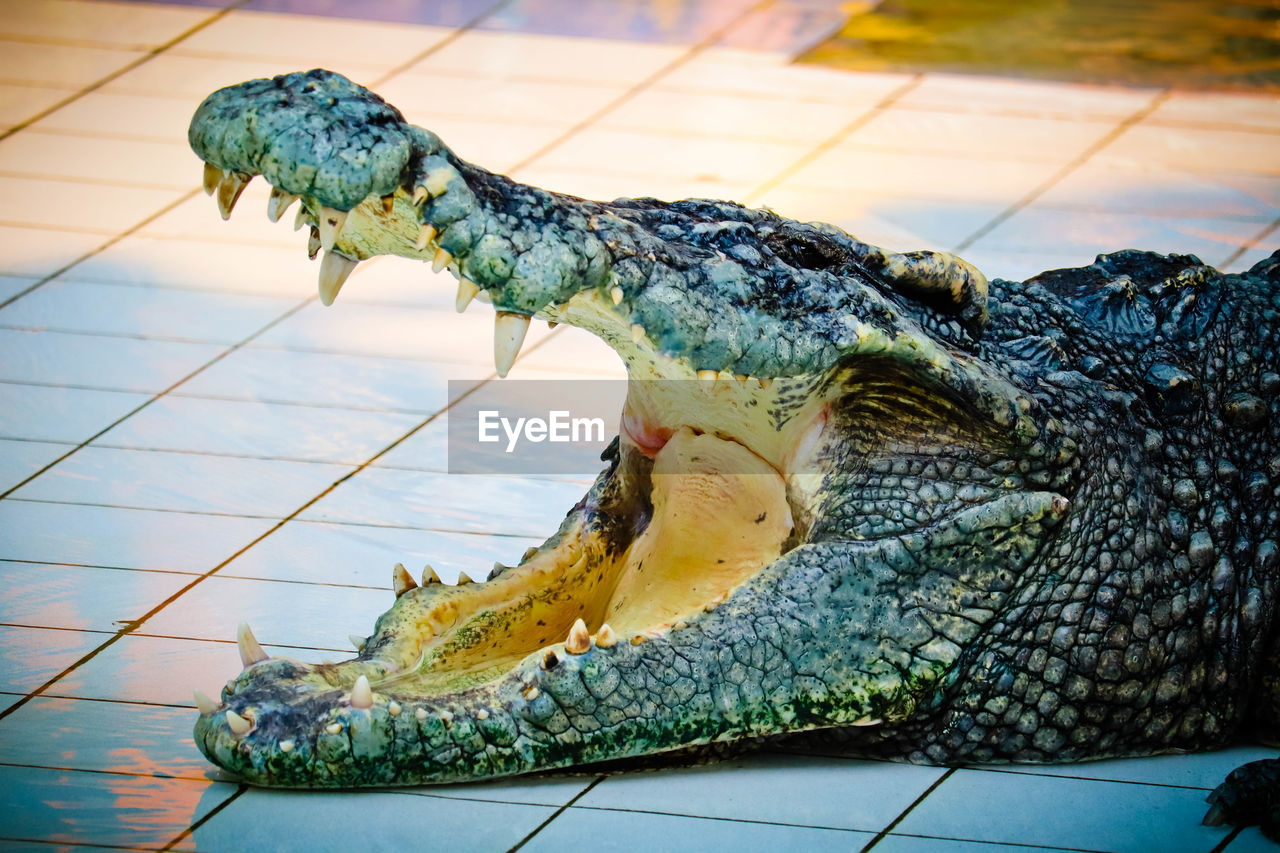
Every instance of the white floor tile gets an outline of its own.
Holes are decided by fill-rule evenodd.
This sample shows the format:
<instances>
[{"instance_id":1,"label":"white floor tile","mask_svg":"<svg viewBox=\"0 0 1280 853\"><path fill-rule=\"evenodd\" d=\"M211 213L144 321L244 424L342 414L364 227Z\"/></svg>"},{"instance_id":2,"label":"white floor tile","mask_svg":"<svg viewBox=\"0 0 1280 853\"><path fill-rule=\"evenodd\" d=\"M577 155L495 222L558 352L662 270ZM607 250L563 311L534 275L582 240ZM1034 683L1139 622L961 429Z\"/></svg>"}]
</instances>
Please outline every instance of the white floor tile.
<instances>
[{"instance_id":1,"label":"white floor tile","mask_svg":"<svg viewBox=\"0 0 1280 853\"><path fill-rule=\"evenodd\" d=\"M106 283L54 280L0 311L0 325L15 327L172 339L230 345L243 340L299 304L301 300L247 295L120 285Z\"/></svg>"},{"instance_id":2,"label":"white floor tile","mask_svg":"<svg viewBox=\"0 0 1280 853\"><path fill-rule=\"evenodd\" d=\"M1223 836L1221 830L1199 824L1205 809L1203 791L1169 787L959 770L911 811L895 829L897 833L1029 845L1040 845L1114 851L1207 851ZM998 817L991 813L991 803L1003 804Z\"/></svg>"},{"instance_id":3,"label":"white floor tile","mask_svg":"<svg viewBox=\"0 0 1280 853\"><path fill-rule=\"evenodd\" d=\"M556 853L590 838L593 851L661 850L670 853L700 853L712 850L752 851L801 850L817 853L857 850L872 840L874 834L849 831L706 819L628 811L615 811L580 808L575 806L560 815L521 849L539 853Z\"/></svg>"},{"instance_id":4,"label":"white floor tile","mask_svg":"<svg viewBox=\"0 0 1280 853\"><path fill-rule=\"evenodd\" d=\"M426 416L442 410L450 400L449 380L458 380L455 397L492 373L490 368L465 365L246 347L233 353L181 385L175 393L180 395L419 413Z\"/></svg>"},{"instance_id":5,"label":"white floor tile","mask_svg":"<svg viewBox=\"0 0 1280 853\"><path fill-rule=\"evenodd\" d=\"M190 512L206 512L282 518L319 494L352 469L347 465L199 455L187 453L114 449L90 446L82 449L12 494L15 499Z\"/></svg>"},{"instance_id":6,"label":"white floor tile","mask_svg":"<svg viewBox=\"0 0 1280 853\"><path fill-rule=\"evenodd\" d=\"M390 849L421 847L424 839L445 839L449 849L458 853L477 853L509 849L554 813L551 807L419 797L400 793L365 792L359 798L337 793L274 791L253 789L195 831L193 841L200 851L233 853L244 849L245 826L254 826L254 832L272 840L277 851L311 851L331 846L334 839L350 836L353 827L377 826L378 843Z\"/></svg>"},{"instance_id":7,"label":"white floor tile","mask_svg":"<svg viewBox=\"0 0 1280 853\"><path fill-rule=\"evenodd\" d=\"M34 690L110 638L112 634L30 627L0 626L0 678L9 690L27 692Z\"/></svg>"},{"instance_id":8,"label":"white floor tile","mask_svg":"<svg viewBox=\"0 0 1280 853\"><path fill-rule=\"evenodd\" d=\"M5 252L0 255L0 273L13 275L42 277L57 271L85 256L105 243L106 239L102 234L42 229L35 227L0 225L0 241L5 247Z\"/></svg>"},{"instance_id":9,"label":"white floor tile","mask_svg":"<svg viewBox=\"0 0 1280 853\"><path fill-rule=\"evenodd\" d=\"M219 345L110 337L92 335L0 329L0 381L79 386L99 389L138 392L160 392L225 350Z\"/></svg>"},{"instance_id":10,"label":"white floor tile","mask_svg":"<svg viewBox=\"0 0 1280 853\"><path fill-rule=\"evenodd\" d=\"M18 174L69 181L113 184L113 189L130 188L187 191L198 185L200 162L181 137L165 142L115 139L44 132L31 128L0 141L0 171ZM80 196L80 188L55 184L47 189L65 206L66 195ZM132 222L123 222L118 219L107 220L112 229L117 231Z\"/></svg>"},{"instance_id":11,"label":"white floor tile","mask_svg":"<svg viewBox=\"0 0 1280 853\"><path fill-rule=\"evenodd\" d=\"M340 300L328 309L317 302L285 320L255 339L255 346L272 346L298 350L483 365L492 365L493 313L487 306L476 307L461 315L451 310L437 311L364 304L343 305ZM549 332L544 323L531 323L523 347L530 348ZM357 285L359 280L353 277L347 286Z\"/></svg>"},{"instance_id":12,"label":"white floor tile","mask_svg":"<svg viewBox=\"0 0 1280 853\"><path fill-rule=\"evenodd\" d=\"M158 848L169 843L192 822L204 816L236 791L235 785L201 780L159 778L146 776L0 767L0 809L8 816L6 834L21 838L55 838L64 843L87 842L126 845L144 844Z\"/></svg>"},{"instance_id":13,"label":"white floor tile","mask_svg":"<svg viewBox=\"0 0 1280 853\"><path fill-rule=\"evenodd\" d=\"M599 39L499 32L469 31L416 64L410 71L443 71L518 79L576 81L581 79L584 68L589 68L591 76L601 83L631 85L641 82L686 52L682 47L629 43Z\"/></svg>"},{"instance_id":14,"label":"white floor tile","mask_svg":"<svg viewBox=\"0 0 1280 853\"><path fill-rule=\"evenodd\" d=\"M184 142L189 124L198 102L189 97L171 97L163 94L135 95L94 91L83 95L33 124L31 130L71 132L100 137L109 136L155 141ZM198 182L199 168L190 170L190 186Z\"/></svg>"},{"instance_id":15,"label":"white floor tile","mask_svg":"<svg viewBox=\"0 0 1280 853\"><path fill-rule=\"evenodd\" d=\"M0 561L0 621L17 625L113 632L158 606L193 579L188 574ZM0 738L6 730L0 727Z\"/></svg>"},{"instance_id":16,"label":"white floor tile","mask_svg":"<svg viewBox=\"0 0 1280 853\"><path fill-rule=\"evenodd\" d=\"M1098 118L1125 119L1147 106L1157 94L1158 90L991 77L930 73L914 88L903 96L901 103L947 111L999 112L1071 118Z\"/></svg>"},{"instance_id":17,"label":"white floor tile","mask_svg":"<svg viewBox=\"0 0 1280 853\"><path fill-rule=\"evenodd\" d=\"M0 439L0 493L9 490L74 449L76 445Z\"/></svg>"},{"instance_id":18,"label":"white floor tile","mask_svg":"<svg viewBox=\"0 0 1280 853\"><path fill-rule=\"evenodd\" d=\"M66 504L54 504L7 500L0 502L0 559L203 573L219 565L272 527L270 520Z\"/></svg>"},{"instance_id":19,"label":"white floor tile","mask_svg":"<svg viewBox=\"0 0 1280 853\"><path fill-rule=\"evenodd\" d=\"M817 827L877 832L885 828L941 776L944 769L843 759L776 755L762 755L701 766L611 777L594 788L574 805L737 820L774 822ZM839 798L830 796L831 791L841 791ZM786 798L777 796L779 791L787 791Z\"/></svg>"},{"instance_id":20,"label":"white floor tile","mask_svg":"<svg viewBox=\"0 0 1280 853\"><path fill-rule=\"evenodd\" d=\"M0 88L0 127L9 127L30 119L41 112L74 94L76 89L44 86L11 84L2 84Z\"/></svg>"},{"instance_id":21,"label":"white floor tile","mask_svg":"<svg viewBox=\"0 0 1280 853\"><path fill-rule=\"evenodd\" d=\"M687 92L650 88L635 95L601 118L594 126L608 129L634 131L642 134L668 132L752 140L794 142L815 144L829 139L861 114L864 109L837 104L779 98L750 97L719 93Z\"/></svg>"},{"instance_id":22,"label":"white floor tile","mask_svg":"<svg viewBox=\"0 0 1280 853\"><path fill-rule=\"evenodd\" d=\"M116 2L84 2L80 0L28 0L7 8L0 24L0 34L94 42L139 50L156 46L166 42L211 16L214 10L191 8L169 5Z\"/></svg>"},{"instance_id":23,"label":"white floor tile","mask_svg":"<svg viewBox=\"0 0 1280 853\"><path fill-rule=\"evenodd\" d=\"M385 71L382 63L363 63L347 60L341 53L331 54L310 63L271 55L260 57L217 57L187 54L175 48L123 74L106 85L102 91L112 93L176 96L191 97L193 111L206 96L218 89L254 79L307 70L322 62L325 68L343 74L361 85L370 83Z\"/></svg>"},{"instance_id":24,"label":"white floor tile","mask_svg":"<svg viewBox=\"0 0 1280 853\"><path fill-rule=\"evenodd\" d=\"M420 415L236 401L166 396L118 425L95 441L95 446L182 451L222 455L277 458L302 461L362 464L421 422Z\"/></svg>"},{"instance_id":25,"label":"white floor tile","mask_svg":"<svg viewBox=\"0 0 1280 853\"><path fill-rule=\"evenodd\" d=\"M338 649L347 649L346 657L356 656L348 640L349 635L365 636L370 633L377 618L392 606L396 598L391 589L369 589L214 576L205 580L149 619L138 631L142 634L217 641L235 638L235 625L248 621L260 642L267 645Z\"/></svg>"},{"instance_id":26,"label":"white floor tile","mask_svg":"<svg viewBox=\"0 0 1280 853\"><path fill-rule=\"evenodd\" d=\"M365 21L348 18L336 19L312 15L276 14L259 11L235 10L184 40L174 53L201 53L232 57L268 57L280 62L293 62L299 71L319 66L327 67L332 57L343 57L350 62L389 68L407 62L448 36L451 31L443 28Z\"/></svg>"},{"instance_id":27,"label":"white floor tile","mask_svg":"<svg viewBox=\"0 0 1280 853\"><path fill-rule=\"evenodd\" d=\"M66 229L102 235L114 235L152 215L181 197L183 190L93 184L59 179L0 176L0 220L9 225ZM73 196L77 202L69 206L65 200Z\"/></svg>"},{"instance_id":28,"label":"white floor tile","mask_svg":"<svg viewBox=\"0 0 1280 853\"><path fill-rule=\"evenodd\" d=\"M194 746L192 727L196 715L191 709L62 698L36 697L0 726L0 752L8 763L96 771L111 771L204 780L209 766Z\"/></svg>"},{"instance_id":29,"label":"white floor tile","mask_svg":"<svg viewBox=\"0 0 1280 853\"><path fill-rule=\"evenodd\" d=\"M583 489L579 483L473 474L460 483L457 477L426 472L369 468L347 481L298 516L302 519L380 526L395 526L461 532L497 533L538 538L553 533L568 510L580 499Z\"/></svg>"},{"instance_id":30,"label":"white floor tile","mask_svg":"<svg viewBox=\"0 0 1280 853\"><path fill-rule=\"evenodd\" d=\"M207 241L157 239L132 236L123 239L75 267L65 277L80 280L147 284L297 298L304 298L316 292L318 264L309 261L302 246L292 250L273 247L227 244Z\"/></svg>"},{"instance_id":31,"label":"white floor tile","mask_svg":"<svg viewBox=\"0 0 1280 853\"><path fill-rule=\"evenodd\" d=\"M954 155L970 155L995 159L1015 158L1066 163L1083 153L1112 130L1115 122L1102 120L950 113L919 109L893 108L880 112L846 138L840 145L855 148L869 147L897 151L928 151Z\"/></svg>"},{"instance_id":32,"label":"white floor tile","mask_svg":"<svg viewBox=\"0 0 1280 853\"><path fill-rule=\"evenodd\" d=\"M1280 147L1275 134L1215 128L1167 127L1144 122L1129 128L1098 155L1100 162L1119 162L1124 164L1154 162L1187 169L1215 171L1213 164L1220 164L1219 170L1276 175L1280 175Z\"/></svg>"},{"instance_id":33,"label":"white floor tile","mask_svg":"<svg viewBox=\"0 0 1280 853\"><path fill-rule=\"evenodd\" d=\"M144 56L145 51L87 47L10 41L4 43L0 55L0 80L10 83L65 87L78 89L95 83Z\"/></svg>"},{"instance_id":34,"label":"white floor tile","mask_svg":"<svg viewBox=\"0 0 1280 853\"><path fill-rule=\"evenodd\" d=\"M150 399L152 395L56 387L0 383L0 437L78 443L87 439Z\"/></svg>"},{"instance_id":35,"label":"white floor tile","mask_svg":"<svg viewBox=\"0 0 1280 853\"><path fill-rule=\"evenodd\" d=\"M220 576L237 576L383 588L390 589L392 567L399 561L418 579L424 566L430 564L445 583L456 583L459 571L479 580L485 578L495 562L514 565L528 547L540 545L550 530L537 537L456 533L293 520L219 571Z\"/></svg>"},{"instance_id":36,"label":"white floor tile","mask_svg":"<svg viewBox=\"0 0 1280 853\"><path fill-rule=\"evenodd\" d=\"M1216 219L1180 217L1156 217L1058 209L1032 205L997 226L974 244L976 249L1029 252L1041 251L1063 253L1069 246L1087 257L1121 248L1133 248L1164 253L1194 254L1210 265L1217 265L1242 246L1247 246L1270 221L1264 218Z\"/></svg>"}]
</instances>

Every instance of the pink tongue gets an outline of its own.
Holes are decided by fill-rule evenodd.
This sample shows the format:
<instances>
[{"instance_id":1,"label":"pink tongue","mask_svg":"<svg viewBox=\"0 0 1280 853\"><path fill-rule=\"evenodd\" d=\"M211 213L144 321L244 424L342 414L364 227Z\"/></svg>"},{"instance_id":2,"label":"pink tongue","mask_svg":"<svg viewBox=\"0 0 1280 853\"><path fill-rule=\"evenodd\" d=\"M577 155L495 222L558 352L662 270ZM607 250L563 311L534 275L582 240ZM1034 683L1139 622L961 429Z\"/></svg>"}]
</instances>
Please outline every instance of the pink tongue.
<instances>
[{"instance_id":1,"label":"pink tongue","mask_svg":"<svg viewBox=\"0 0 1280 853\"><path fill-rule=\"evenodd\" d=\"M647 457L654 458L670 439L673 433L671 429L666 427L652 427L635 414L629 405L623 411L621 422L621 429L631 441Z\"/></svg>"}]
</instances>

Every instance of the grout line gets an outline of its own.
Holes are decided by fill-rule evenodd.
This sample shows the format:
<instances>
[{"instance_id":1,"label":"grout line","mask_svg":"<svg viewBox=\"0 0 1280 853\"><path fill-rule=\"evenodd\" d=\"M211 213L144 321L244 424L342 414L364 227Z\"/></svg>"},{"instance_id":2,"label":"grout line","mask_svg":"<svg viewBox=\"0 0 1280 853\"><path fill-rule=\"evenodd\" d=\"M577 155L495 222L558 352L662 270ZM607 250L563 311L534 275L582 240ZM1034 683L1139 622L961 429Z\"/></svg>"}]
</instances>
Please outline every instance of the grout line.
<instances>
[{"instance_id":1,"label":"grout line","mask_svg":"<svg viewBox=\"0 0 1280 853\"><path fill-rule=\"evenodd\" d=\"M1260 245L1270 235L1280 229L1280 219L1276 219L1263 228L1258 234L1246 243L1240 246L1219 264L1217 265L1219 269L1224 269L1236 261L1247 251Z\"/></svg>"},{"instance_id":2,"label":"grout line","mask_svg":"<svg viewBox=\"0 0 1280 853\"><path fill-rule=\"evenodd\" d=\"M906 818L913 809L921 803L956 772L957 768L951 767L937 779L866 845L861 849L861 853L866 853L872 849Z\"/></svg>"},{"instance_id":3,"label":"grout line","mask_svg":"<svg viewBox=\"0 0 1280 853\"><path fill-rule=\"evenodd\" d=\"M240 7L247 4L250 0L236 0L209 17L161 44L151 48L143 55L88 85L71 95L0 133L0 142L51 114L89 94L127 73L135 69L226 16Z\"/></svg>"},{"instance_id":4,"label":"grout line","mask_svg":"<svg viewBox=\"0 0 1280 853\"><path fill-rule=\"evenodd\" d=\"M1028 206L1062 180L1087 162L1091 157L1104 149L1137 124L1150 115L1172 95L1172 90L1166 89L1159 92L1145 105L1115 125L1112 129L1059 169L1048 178L958 243L951 251L958 252L965 251L975 243Z\"/></svg>"},{"instance_id":5,"label":"grout line","mask_svg":"<svg viewBox=\"0 0 1280 853\"><path fill-rule=\"evenodd\" d=\"M1245 828L1244 826L1235 826L1231 828L1230 832L1213 847L1210 853L1223 853L1228 847Z\"/></svg>"},{"instance_id":6,"label":"grout line","mask_svg":"<svg viewBox=\"0 0 1280 853\"><path fill-rule=\"evenodd\" d=\"M907 94L919 86L926 76L921 73L913 76L866 110L827 139L821 142L804 155L742 198L743 204L749 206L756 203L759 198L782 183L825 153L838 145L859 129L886 111Z\"/></svg>"},{"instance_id":7,"label":"grout line","mask_svg":"<svg viewBox=\"0 0 1280 853\"><path fill-rule=\"evenodd\" d=\"M175 846L191 836L197 830L237 799L248 791L249 785L241 783L233 793L203 816L186 828L160 849L164 851L172 850Z\"/></svg>"},{"instance_id":8,"label":"grout line","mask_svg":"<svg viewBox=\"0 0 1280 853\"><path fill-rule=\"evenodd\" d=\"M603 781L607 777L600 775L576 795L562 805L550 816L526 835L523 839L508 849L507 853L514 853L524 846L559 816Z\"/></svg>"},{"instance_id":9,"label":"grout line","mask_svg":"<svg viewBox=\"0 0 1280 853\"><path fill-rule=\"evenodd\" d=\"M918 833L901 833L894 836L896 838L915 838L923 840L949 842L953 844L958 843L992 848L993 853L1001 847L1012 847L1019 850L1030 849L1076 853L1111 853L1111 851L1089 848L1068 847L1040 844L1029 842L1001 841L967 838L957 838L946 836L937 836Z\"/></svg>"},{"instance_id":10,"label":"grout line","mask_svg":"<svg viewBox=\"0 0 1280 853\"><path fill-rule=\"evenodd\" d=\"M669 74L691 61L699 54L716 43L720 38L749 16L772 5L775 0L758 0L720 27L706 36L683 53L643 79L623 90L620 94L592 113L505 170L507 174L515 174L529 166L584 130Z\"/></svg>"}]
</instances>

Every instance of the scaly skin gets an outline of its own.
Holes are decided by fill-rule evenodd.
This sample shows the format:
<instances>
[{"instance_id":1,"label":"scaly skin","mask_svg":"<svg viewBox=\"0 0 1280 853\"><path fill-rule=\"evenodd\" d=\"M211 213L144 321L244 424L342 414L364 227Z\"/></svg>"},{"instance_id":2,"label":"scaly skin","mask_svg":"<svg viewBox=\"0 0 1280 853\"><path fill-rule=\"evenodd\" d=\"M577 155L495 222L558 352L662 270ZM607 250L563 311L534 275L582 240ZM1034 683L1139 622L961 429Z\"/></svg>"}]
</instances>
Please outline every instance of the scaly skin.
<instances>
[{"instance_id":1,"label":"scaly skin","mask_svg":"<svg viewBox=\"0 0 1280 853\"><path fill-rule=\"evenodd\" d=\"M324 247L320 291L328 305L357 261L385 252L432 262L459 277L459 310L478 295L496 309L495 361L505 376L531 316L586 327L618 350L632 377L621 437L606 455L608 467L548 542L484 584L444 585L395 570L396 600L351 662L321 665L264 659L246 631L241 637L246 669L224 689L220 705L202 697L195 741L210 759L256 784L314 787L452 782L621 759L712 743L791 735L920 762L1061 761L1217 747L1253 729L1274 734L1278 719L1277 543L1280 256L1227 276L1190 257L1123 251L1022 282L992 281L950 254L885 252L838 230L724 202L588 201L528 187L470 165L371 93L331 72L314 71L222 89L199 107L189 134L226 216L245 181L260 173L276 187L271 216L301 195L300 224L313 224L311 250Z\"/></svg>"}]
</instances>

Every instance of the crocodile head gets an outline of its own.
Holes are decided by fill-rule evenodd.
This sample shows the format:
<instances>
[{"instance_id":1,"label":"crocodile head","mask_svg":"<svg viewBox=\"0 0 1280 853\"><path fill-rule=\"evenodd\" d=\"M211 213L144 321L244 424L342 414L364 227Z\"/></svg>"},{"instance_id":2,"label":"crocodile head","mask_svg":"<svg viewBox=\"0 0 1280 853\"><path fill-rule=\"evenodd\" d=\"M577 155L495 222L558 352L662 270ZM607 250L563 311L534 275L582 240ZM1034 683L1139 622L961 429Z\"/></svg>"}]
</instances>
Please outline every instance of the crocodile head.
<instances>
[{"instance_id":1,"label":"crocodile head","mask_svg":"<svg viewBox=\"0 0 1280 853\"><path fill-rule=\"evenodd\" d=\"M334 73L317 70L223 88L200 105L188 134L225 218L247 182L259 174L273 186L267 215L275 221L293 202L319 264L320 298L330 305L359 261L383 253L421 260L457 277L459 312L475 300L492 303L497 373L508 373L532 318L586 328L618 351L630 377L620 436L605 454L606 469L547 542L484 583L441 584L429 567L419 583L398 565L392 576L397 598L350 661L315 665L266 656L243 627L239 639L245 667L215 701L200 695L196 742L209 759L256 784L309 787L451 782L595 763L713 743L821 729L851 731L888 743L938 710L1010 606L1046 605L1057 586L1107 561L1072 506L1084 488L1124 506L1129 462L1107 475L1083 446L1094 423L1122 405L1103 367L1069 372L1062 362L1087 357L1062 341L1064 320L1030 321L1038 297L1067 307L1076 282L1047 280L988 303L988 281L967 263L945 253L888 253L837 229L717 201L585 200L536 189L470 165L377 96ZM1050 757L1071 748L1071 731L1050 710L1020 744ZM1122 331L1145 319L1107 310ZM1092 296L1062 314L1087 319ZM1062 655L1040 640L1050 670ZM1089 523L1106 527L1107 512L1094 508Z\"/></svg>"}]
</instances>

